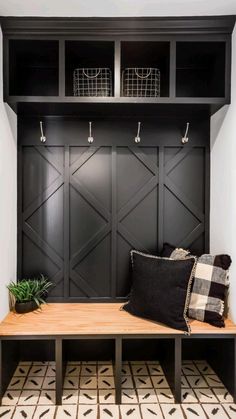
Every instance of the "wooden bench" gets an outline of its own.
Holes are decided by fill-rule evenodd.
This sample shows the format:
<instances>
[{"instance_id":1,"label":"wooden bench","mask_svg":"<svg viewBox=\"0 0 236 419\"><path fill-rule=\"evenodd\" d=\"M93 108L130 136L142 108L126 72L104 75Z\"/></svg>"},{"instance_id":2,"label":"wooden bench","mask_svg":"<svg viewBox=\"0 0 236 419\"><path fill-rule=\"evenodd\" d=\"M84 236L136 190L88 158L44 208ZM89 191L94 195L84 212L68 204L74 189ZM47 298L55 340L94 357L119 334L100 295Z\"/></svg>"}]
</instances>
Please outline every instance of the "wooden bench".
<instances>
[{"instance_id":1,"label":"wooden bench","mask_svg":"<svg viewBox=\"0 0 236 419\"><path fill-rule=\"evenodd\" d=\"M168 353L171 368L168 368L168 362L164 361L164 370L177 403L181 402L181 377L182 355L182 342L188 339L225 339L230 342L230 349L233 365L229 365L232 376L229 380L222 371L222 366L219 367L217 372L223 380L226 386L236 399L236 379L235 369L236 359L235 355L236 341L236 326L230 320L226 320L226 327L221 329L196 321L191 321L192 336L187 336L182 332L154 322L135 317L120 309L122 303L51 303L43 306L41 310L21 315L10 312L0 324L0 378L1 398L7 384L4 372L5 367L4 362L3 345L10 341L29 340L50 340L54 342L55 346L56 376L56 404L61 404L64 369L63 356L63 342L69 339L114 339L115 345L115 385L116 403L121 403L121 379L122 357L122 341L129 339L170 339L173 343L173 352ZM221 345L214 345L214 351L219 350L219 358L221 351ZM215 369L217 365L213 364Z\"/></svg>"}]
</instances>

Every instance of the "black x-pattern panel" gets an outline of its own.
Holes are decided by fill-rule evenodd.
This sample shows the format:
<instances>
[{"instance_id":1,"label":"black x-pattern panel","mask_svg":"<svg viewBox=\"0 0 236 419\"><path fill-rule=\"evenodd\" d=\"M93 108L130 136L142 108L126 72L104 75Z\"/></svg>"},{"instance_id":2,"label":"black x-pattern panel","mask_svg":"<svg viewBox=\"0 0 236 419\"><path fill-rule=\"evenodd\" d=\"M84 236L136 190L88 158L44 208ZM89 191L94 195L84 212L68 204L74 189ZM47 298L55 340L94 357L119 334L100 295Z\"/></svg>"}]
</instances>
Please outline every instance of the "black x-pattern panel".
<instances>
[{"instance_id":1,"label":"black x-pattern panel","mask_svg":"<svg viewBox=\"0 0 236 419\"><path fill-rule=\"evenodd\" d=\"M57 174L53 181L46 184L42 192L35 197L27 206L23 208L22 217L22 234L30 241L32 246L35 246L39 249L40 253L44 255L45 259L49 259L56 266L56 273L50 277L51 281L58 286L63 281L64 275L64 258L57 252L52 244L47 242L36 228L34 228L30 222L30 218L36 214L43 206L45 204L53 198L59 189L63 187L64 183L64 165L59 161L50 148L38 146L40 147L33 147L35 154L35 159L43 159L44 168L51 167ZM35 189L37 186L37 174L32 173L34 185ZM40 269L37 265L36 272L31 272L31 275L38 274ZM49 215L53 217L53 214ZM47 274L47 272L41 272Z\"/></svg>"},{"instance_id":2,"label":"black x-pattern panel","mask_svg":"<svg viewBox=\"0 0 236 419\"><path fill-rule=\"evenodd\" d=\"M81 273L80 268L82 263L100 244L111 232L111 222L112 214L95 195L80 178L80 171L89 161L90 165L92 161L95 157L99 159L98 152L103 148L89 147L70 165L69 171L70 175L70 185L76 193L76 198L79 202L78 209L82 202L88 207L88 211L93 214L102 221L102 225L98 228L93 228L82 214L82 223L87 223L87 230L90 230L89 234L85 234L86 238L84 241L82 246L79 246L75 249L71 249L69 267L69 281L73 281L73 293L69 292L71 297L75 296L75 289L78 289L82 294L81 298L95 298L99 296L99 282L96 277L94 281L89 281L89 268L87 272ZM73 208L74 204L71 193L70 202L70 206ZM104 258L104 263L110 263L105 258L105 254L101 254ZM71 235L73 235L73 226L71 230ZM93 177L93 173L89 175ZM108 195L111 191L107 191ZM82 229L80 234L83 234ZM96 173L94 175L96 178ZM97 274L99 277L99 272Z\"/></svg>"},{"instance_id":3,"label":"black x-pattern panel","mask_svg":"<svg viewBox=\"0 0 236 419\"><path fill-rule=\"evenodd\" d=\"M197 206L189 196L185 192L179 185L170 178L170 174L175 168L179 168L181 171L181 165L184 159L190 159L194 148L189 147L187 148L182 147L177 154L164 165L164 185L173 196L175 199L179 201L188 212L194 216L197 222L197 225L195 225L189 230L187 235L177 242L173 239L172 243L180 247L189 247L203 234L205 230L205 215L201 208L202 205ZM193 174L189 172L190 182L192 177L198 176L198 173Z\"/></svg>"},{"instance_id":4,"label":"black x-pattern panel","mask_svg":"<svg viewBox=\"0 0 236 419\"><path fill-rule=\"evenodd\" d=\"M165 239L165 229L170 220L165 212L165 190L171 197L174 207L179 206L177 211L183 211L182 219L177 221L180 230L187 213L194 221L190 219L187 233L177 242L169 229L169 236L174 244L181 246L190 246L204 235L207 221L202 203L197 205L182 186L175 179L171 174L175 171L182 171L182 165L187 159L191 159L195 148L187 147L180 147L177 153L165 163L166 148L162 146L156 148L156 158L145 153L145 147L122 147L128 166L125 175L120 171L119 164L123 155L119 157L120 147L104 147L84 147L82 154L78 152L78 157L70 162L70 147L61 147L64 157L63 164L57 157L50 147L39 146L33 148L36 158L43 159L45 167L53 168L56 174L50 182L22 210L22 234L47 258L55 265L56 271L50 279L55 282L57 288L64 279L64 290L60 295L56 293L56 298L75 299L111 299L124 297L129 286L129 249L134 248L149 252L160 249ZM63 219L64 253L60 255L53 244L46 241L40 231L32 227L29 221L31 217L53 198L59 189L64 187L63 198ZM86 215L97 218L93 228L88 225L90 231L81 245L71 246L71 236L77 224L84 222L78 218L72 222L71 211L74 199L79 202L79 212ZM95 192L91 190L86 181L86 176L91 179L91 167L95 166L93 176L97 177L96 170L98 162L100 171L104 162L110 169L106 172L110 178L110 185L106 192L111 204L109 208ZM149 228L156 223L156 235L151 245L144 232L145 226ZM91 260L97 262L97 274L94 282L90 274ZM102 280L103 270L105 264L109 265L109 284ZM56 217L58 208L52 206L51 212L46 218ZM145 212L150 205L154 205L151 218ZM137 173L140 178L140 183L136 186L135 179ZM189 172L189 183L195 175ZM81 180L80 171L86 169ZM127 189L124 181L125 177L129 184ZM126 187L126 191L122 202L123 190ZM119 255L122 248L125 257ZM203 157L205 160L205 149L203 148ZM20 275L24 276L24 266ZM100 293L102 286L106 292ZM47 228L47 219L43 229ZM27 254L22 256L27 260ZM105 161L103 154L107 154ZM85 168L89 164L90 170ZM123 281L125 286L119 284ZM203 177L205 182L206 172ZM132 220L132 224L126 221Z\"/></svg>"},{"instance_id":5,"label":"black x-pattern panel","mask_svg":"<svg viewBox=\"0 0 236 419\"><path fill-rule=\"evenodd\" d=\"M123 237L126 242L130 244L132 248L141 249L145 251L149 251L146 247L145 243L141 242L126 228L122 222L127 215L131 213L158 185L158 168L145 154L142 150L137 147L129 148L128 149L133 155L137 159L141 162L144 167L149 171L151 176L145 184L132 196L118 212L117 217L118 221L118 225L117 232ZM145 213L144 215L144 223L145 221Z\"/></svg>"}]
</instances>

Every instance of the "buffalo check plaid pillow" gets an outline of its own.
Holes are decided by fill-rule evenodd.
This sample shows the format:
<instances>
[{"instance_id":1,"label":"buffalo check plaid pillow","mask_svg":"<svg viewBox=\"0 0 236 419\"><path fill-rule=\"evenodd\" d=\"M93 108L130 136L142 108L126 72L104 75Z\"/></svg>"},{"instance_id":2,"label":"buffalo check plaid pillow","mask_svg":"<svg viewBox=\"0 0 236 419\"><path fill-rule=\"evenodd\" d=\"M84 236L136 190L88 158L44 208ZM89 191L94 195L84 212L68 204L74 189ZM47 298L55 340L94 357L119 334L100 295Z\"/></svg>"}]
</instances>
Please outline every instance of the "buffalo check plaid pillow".
<instances>
[{"instance_id":1,"label":"buffalo check plaid pillow","mask_svg":"<svg viewBox=\"0 0 236 419\"><path fill-rule=\"evenodd\" d=\"M198 259L193 277L192 287L188 312L188 317L211 324L218 327L224 327L224 317L223 319L225 297L229 286L228 271L231 264L231 258L227 255L220 255L214 256L209 254L205 254L198 258ZM165 243L161 255L163 257L168 257L172 259L185 259L190 253L190 251L181 248L177 248L171 244Z\"/></svg>"},{"instance_id":2,"label":"buffalo check plaid pillow","mask_svg":"<svg viewBox=\"0 0 236 419\"><path fill-rule=\"evenodd\" d=\"M228 276L228 272L231 262L231 258L227 255L219 255L215 256L208 254L204 254L198 259L194 276L188 312L189 317L205 322L206 322L218 327L224 327L224 320L223 316L224 310L224 302L229 283Z\"/></svg>"}]
</instances>

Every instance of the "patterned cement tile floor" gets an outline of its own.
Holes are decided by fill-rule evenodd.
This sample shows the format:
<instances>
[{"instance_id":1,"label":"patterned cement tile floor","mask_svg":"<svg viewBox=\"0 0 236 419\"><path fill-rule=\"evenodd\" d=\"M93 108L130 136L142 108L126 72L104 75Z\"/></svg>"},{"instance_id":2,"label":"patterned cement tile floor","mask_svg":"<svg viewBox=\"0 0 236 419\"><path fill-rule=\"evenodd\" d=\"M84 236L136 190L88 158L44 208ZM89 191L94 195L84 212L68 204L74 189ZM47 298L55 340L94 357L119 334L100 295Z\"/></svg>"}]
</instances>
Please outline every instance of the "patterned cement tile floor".
<instances>
[{"instance_id":1,"label":"patterned cement tile floor","mask_svg":"<svg viewBox=\"0 0 236 419\"><path fill-rule=\"evenodd\" d=\"M113 366L111 361L95 362L68 362L64 381L63 406L55 406L55 362L23 362L19 363L6 391L0 410L0 418L7 419L111 419L121 419L125 418L142 419L157 419L164 418L181 419L212 418L221 419L236 418L236 407L231 396L209 365L204 361L184 361L182 371L182 405L174 404L174 400L161 366L158 361L138 361L124 362L122 369L123 376L122 381L122 405L118 406L114 404L114 381Z\"/></svg>"}]
</instances>

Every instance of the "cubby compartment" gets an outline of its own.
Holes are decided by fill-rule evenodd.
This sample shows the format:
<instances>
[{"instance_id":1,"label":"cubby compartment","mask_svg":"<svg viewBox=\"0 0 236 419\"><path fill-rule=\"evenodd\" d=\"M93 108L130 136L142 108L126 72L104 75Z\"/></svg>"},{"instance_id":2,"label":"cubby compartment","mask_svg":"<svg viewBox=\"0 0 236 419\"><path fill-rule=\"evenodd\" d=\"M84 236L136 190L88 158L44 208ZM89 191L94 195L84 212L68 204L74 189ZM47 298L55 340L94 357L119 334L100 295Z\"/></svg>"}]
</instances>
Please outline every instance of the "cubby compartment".
<instances>
[{"instance_id":1,"label":"cubby compartment","mask_svg":"<svg viewBox=\"0 0 236 419\"><path fill-rule=\"evenodd\" d=\"M52 339L36 339L31 336L21 340L11 338L1 341L2 362L1 367L1 379L0 398L5 395L5 400L8 399L14 404L14 399L17 400L19 396L23 397L24 393L28 391L37 392L38 397L42 397L42 399L47 400L44 395L45 389L50 390L49 392L53 402L55 403L55 392L56 388L55 381L55 341ZM32 398L32 404L37 402Z\"/></svg>"},{"instance_id":2,"label":"cubby compartment","mask_svg":"<svg viewBox=\"0 0 236 419\"><path fill-rule=\"evenodd\" d=\"M207 336L202 336L197 338L187 337L182 340L182 387L183 391L186 391L186 379L197 394L198 398L200 396L203 402L206 402L210 395L213 396L216 391L220 389L222 393L217 392L217 396L224 398L225 402L226 402L228 394L226 390L233 395L235 394L235 381L234 377L235 361L235 340L233 336L222 334L216 338ZM205 389L209 394L204 394ZM202 390L203 394L200 393Z\"/></svg>"},{"instance_id":3,"label":"cubby compartment","mask_svg":"<svg viewBox=\"0 0 236 419\"><path fill-rule=\"evenodd\" d=\"M225 42L190 42L177 42L176 49L176 97L225 97Z\"/></svg>"},{"instance_id":4,"label":"cubby compartment","mask_svg":"<svg viewBox=\"0 0 236 419\"><path fill-rule=\"evenodd\" d=\"M66 96L77 96L74 92L74 84L73 77L75 69L82 69L79 75L82 90L79 96L113 96L114 92L114 42L110 41L66 41L65 46L65 90ZM91 81L89 89L85 83L87 79ZM109 73L111 77L111 86L108 90L109 78ZM81 93L84 89L85 94ZM109 89L109 95L107 93Z\"/></svg>"},{"instance_id":5,"label":"cubby compartment","mask_svg":"<svg viewBox=\"0 0 236 419\"><path fill-rule=\"evenodd\" d=\"M9 94L19 96L58 96L59 76L59 53L58 49L59 45L58 41L40 40L9 40Z\"/></svg>"},{"instance_id":6,"label":"cubby compartment","mask_svg":"<svg viewBox=\"0 0 236 419\"><path fill-rule=\"evenodd\" d=\"M115 339L91 339L82 338L78 339L63 339L63 361L66 362L81 361L85 361L92 364L95 360L99 360L102 364L102 361L105 365L107 361L115 360Z\"/></svg>"},{"instance_id":7,"label":"cubby compartment","mask_svg":"<svg viewBox=\"0 0 236 419\"><path fill-rule=\"evenodd\" d=\"M128 82L130 85L130 89L135 92L135 88L134 83L143 83L144 88L141 88L142 94L140 97L148 97L153 96L148 93L146 95L145 78L148 75L151 69L158 69L160 73L160 97L169 97L169 75L170 71L169 67L170 61L170 42L165 42L143 41L137 42L129 41L127 42L121 42L121 96L124 96L124 86L122 86L125 75L124 71L127 69L134 69L134 72L128 75ZM154 73L149 75L151 76L150 83L153 83L153 79L157 75ZM149 69L149 72L145 70L138 70L141 69ZM139 95L133 94L136 98ZM149 86L148 89L150 93Z\"/></svg>"}]
</instances>

